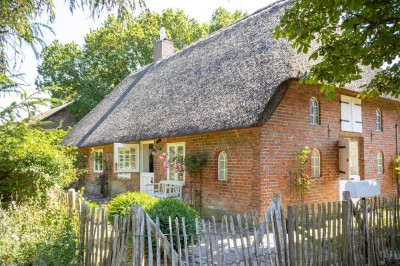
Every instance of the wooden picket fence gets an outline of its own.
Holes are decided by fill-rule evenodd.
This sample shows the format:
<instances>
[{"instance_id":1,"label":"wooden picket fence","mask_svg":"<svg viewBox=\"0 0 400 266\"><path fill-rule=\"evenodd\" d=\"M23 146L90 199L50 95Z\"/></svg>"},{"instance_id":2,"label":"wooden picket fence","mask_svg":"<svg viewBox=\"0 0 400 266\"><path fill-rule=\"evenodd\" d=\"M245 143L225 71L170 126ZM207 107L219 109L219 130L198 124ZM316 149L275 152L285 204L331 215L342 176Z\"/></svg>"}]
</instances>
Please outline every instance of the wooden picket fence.
<instances>
[{"instance_id":1,"label":"wooden picket fence","mask_svg":"<svg viewBox=\"0 0 400 266\"><path fill-rule=\"evenodd\" d=\"M305 204L297 206L288 206L285 214L279 196L275 197L267 211L261 214L255 212L234 216L224 216L218 222L214 217L195 221L196 234L187 234L185 219L169 219L169 232L161 232L159 219L154 222L139 206L133 206L128 217L113 216L113 223L109 222L106 210L102 208L90 208L82 199L77 199L74 191L70 190L68 194L63 192L56 193L60 200L69 206L72 215L76 213L79 229L80 248L79 254L82 265L376 265L384 261L400 261L400 198L375 198L359 201L356 205L352 204L347 195L344 201L313 204Z\"/></svg>"}]
</instances>

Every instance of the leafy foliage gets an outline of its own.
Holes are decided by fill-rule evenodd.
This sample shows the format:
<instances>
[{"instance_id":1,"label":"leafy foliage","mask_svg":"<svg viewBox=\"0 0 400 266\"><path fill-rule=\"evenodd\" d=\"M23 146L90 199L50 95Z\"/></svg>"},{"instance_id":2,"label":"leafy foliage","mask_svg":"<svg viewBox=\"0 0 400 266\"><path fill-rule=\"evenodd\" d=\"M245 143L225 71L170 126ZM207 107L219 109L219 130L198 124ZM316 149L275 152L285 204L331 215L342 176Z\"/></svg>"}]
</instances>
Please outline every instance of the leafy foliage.
<instances>
[{"instance_id":1,"label":"leafy foliage","mask_svg":"<svg viewBox=\"0 0 400 266\"><path fill-rule=\"evenodd\" d=\"M378 96L382 94L386 94L398 97L400 93L400 64L399 60L400 48L400 6L399 1L369 1L365 0L353 1L296 0L280 19L280 25L274 30L277 38L283 37L293 42L293 46L300 53L307 53L314 41L320 46L311 54L310 59L318 60L311 69L307 78L310 83L322 83L321 89L330 98L335 96L335 87L345 87L346 84L361 78L362 70L361 66L369 66L378 71L371 81L362 85L364 95ZM381 69L386 64L385 68Z\"/></svg>"},{"instance_id":2,"label":"leafy foliage","mask_svg":"<svg viewBox=\"0 0 400 266\"><path fill-rule=\"evenodd\" d=\"M305 146L300 150L296 156L296 164L297 164L296 168L294 172L295 176L294 182L293 182L295 187L300 195L301 199L303 199L304 193L306 190L310 190L314 182L306 172L305 168L308 161L308 157L311 151L309 147Z\"/></svg>"},{"instance_id":3,"label":"leafy foliage","mask_svg":"<svg viewBox=\"0 0 400 266\"><path fill-rule=\"evenodd\" d=\"M197 218L200 222L200 216L198 212L187 204L179 200L166 198L167 199L162 199L155 203L147 212L151 218L155 221L158 216L160 224L160 229L163 233L167 234L170 232L169 227L169 217L171 217L172 221L173 234L176 235L175 219L178 218L180 225L184 216L185 220L186 230L187 235L195 234L196 232L195 221ZM174 242L175 246L177 242L175 238ZM180 228L180 232L182 232L182 228ZM183 243L183 241L180 242Z\"/></svg>"},{"instance_id":4,"label":"leafy foliage","mask_svg":"<svg viewBox=\"0 0 400 266\"><path fill-rule=\"evenodd\" d=\"M211 33L231 24L247 15L247 13L240 10L237 10L232 13L231 13L227 10L221 7L219 7L213 12L212 17L210 24L209 32Z\"/></svg>"},{"instance_id":5,"label":"leafy foliage","mask_svg":"<svg viewBox=\"0 0 400 266\"><path fill-rule=\"evenodd\" d=\"M141 205L144 211L148 211L158 200L156 198L144 193L140 192L128 192L119 195L112 200L107 206L107 208L110 221L114 215L128 216L130 212L131 206L137 205Z\"/></svg>"},{"instance_id":6,"label":"leafy foliage","mask_svg":"<svg viewBox=\"0 0 400 266\"><path fill-rule=\"evenodd\" d=\"M137 17L126 15L122 17L109 16L102 27L87 34L83 47L77 47L75 43L60 44L57 40L43 50L43 61L38 68L39 76L36 81L36 85L40 90L48 92L54 97L66 102L74 100L73 104L68 109L78 121L93 108L119 83L133 71L153 61L154 44L159 40L159 31L161 26L166 27L168 38L173 42L177 50L184 48L193 42L220 28L229 24L245 14L238 11L232 14L220 7L213 16L211 27L206 23L202 24L190 18L181 10L166 9L162 14L154 13L143 13Z\"/></svg>"},{"instance_id":7,"label":"leafy foliage","mask_svg":"<svg viewBox=\"0 0 400 266\"><path fill-rule=\"evenodd\" d=\"M63 187L68 185L77 175L74 165L75 157L75 149L60 145L61 139L65 136L66 132L60 129L50 131L41 129L38 125L21 122L17 123L11 122L0 126L0 167L0 194L7 198L11 197L20 200L32 199L41 200L46 197L48 189L56 185Z\"/></svg>"},{"instance_id":8,"label":"leafy foliage","mask_svg":"<svg viewBox=\"0 0 400 266\"><path fill-rule=\"evenodd\" d=\"M186 165L186 170L190 173L195 173L200 172L207 163L207 159L205 154L202 154L198 155L186 155L184 161L185 167Z\"/></svg>"},{"instance_id":9,"label":"leafy foliage","mask_svg":"<svg viewBox=\"0 0 400 266\"><path fill-rule=\"evenodd\" d=\"M45 206L36 204L28 203L20 205L15 208L5 209L0 207L0 265L77 265L76 256L76 249L78 240L74 225L74 221L70 218L66 207L54 200L50 200L46 202Z\"/></svg>"},{"instance_id":10,"label":"leafy foliage","mask_svg":"<svg viewBox=\"0 0 400 266\"><path fill-rule=\"evenodd\" d=\"M170 216L175 225L175 218L178 218L181 224L182 217L185 217L186 230L187 234L196 234L195 219L200 219L199 213L187 204L179 200L170 198L164 199L159 199L140 192L128 192L119 195L112 200L107 206L109 218L110 221L114 215L127 216L129 215L131 206L136 205L141 205L144 211L148 213L151 218L155 221L158 216L160 223L160 230L164 233L169 233L169 218ZM173 226L173 233L176 234L176 226ZM176 238L175 243L176 245Z\"/></svg>"},{"instance_id":11,"label":"leafy foliage","mask_svg":"<svg viewBox=\"0 0 400 266\"><path fill-rule=\"evenodd\" d=\"M23 75L19 70L19 66L23 61L24 55L22 47L26 45L31 47L36 56L39 57L39 48L44 46L43 35L44 30L52 31L49 25L55 20L54 4L53 0L1 0L0 6L0 97L13 93L21 96L21 102L14 101L4 108L0 108L0 122L15 120L16 117L25 116L31 111L37 109L39 105L43 105L49 102L38 95L31 96L27 96L23 86L25 83ZM131 12L139 5L142 10L147 10L144 0L68 0L69 8L72 13L76 8L88 8L91 13L92 17L100 16L100 12L105 9L109 11L117 8L119 17Z\"/></svg>"}]
</instances>

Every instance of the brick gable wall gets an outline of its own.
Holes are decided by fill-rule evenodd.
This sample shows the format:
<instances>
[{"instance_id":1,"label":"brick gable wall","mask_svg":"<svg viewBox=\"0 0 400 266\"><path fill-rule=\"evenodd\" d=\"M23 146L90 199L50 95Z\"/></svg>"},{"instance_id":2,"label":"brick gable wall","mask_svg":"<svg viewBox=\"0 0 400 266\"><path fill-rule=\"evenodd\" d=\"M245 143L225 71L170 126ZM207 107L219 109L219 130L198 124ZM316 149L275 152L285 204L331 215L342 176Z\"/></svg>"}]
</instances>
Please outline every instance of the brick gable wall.
<instances>
[{"instance_id":1,"label":"brick gable wall","mask_svg":"<svg viewBox=\"0 0 400 266\"><path fill-rule=\"evenodd\" d=\"M294 179L295 157L302 147L307 146L319 149L321 156L321 178L314 178L315 184L310 191L305 194L305 201L312 202L319 202L339 200L339 188L338 143L339 138L347 137L359 141L359 168L361 179L377 179L381 181L382 194L387 195L392 195L396 193L396 178L389 164L395 157L395 126L399 121L397 110L399 103L382 99L368 99L362 101L363 133L341 132L340 117L341 113L339 96L330 101L325 100L324 96L320 94L318 86L300 85L295 81L291 81L281 102L269 121L260 128L260 171L261 189L260 193L263 206L268 206L273 194L280 193L284 195L284 203L298 202L299 198L293 186L289 186L291 177ZM320 111L320 125L310 125L309 120L309 102L311 97L315 97L319 101ZM375 131L375 109L381 108L383 124L383 132ZM376 157L379 150L384 153L384 174L377 174ZM345 94L351 96L356 95L345 91L338 91L339 94ZM307 162L307 174L311 174L310 162ZM328 137L328 124L331 131ZM371 129L373 136L371 142Z\"/></svg>"}]
</instances>

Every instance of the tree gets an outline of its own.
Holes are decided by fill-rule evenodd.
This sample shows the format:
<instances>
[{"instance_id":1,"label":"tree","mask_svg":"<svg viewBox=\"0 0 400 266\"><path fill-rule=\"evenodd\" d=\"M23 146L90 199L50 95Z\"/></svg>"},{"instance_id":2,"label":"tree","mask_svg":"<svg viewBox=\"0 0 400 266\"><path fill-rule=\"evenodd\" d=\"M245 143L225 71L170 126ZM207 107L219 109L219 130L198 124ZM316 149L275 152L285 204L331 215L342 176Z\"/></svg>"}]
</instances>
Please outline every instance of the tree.
<instances>
[{"instance_id":1,"label":"tree","mask_svg":"<svg viewBox=\"0 0 400 266\"><path fill-rule=\"evenodd\" d=\"M75 44L60 44L57 40L43 50L43 61L38 67L39 76L36 81L37 89L49 92L51 96L66 101L75 101L68 109L78 121L101 101L119 82L133 71L153 61L154 45L159 39L159 31L161 26L166 27L168 38L173 41L176 49L178 50L207 35L210 31L209 23L200 23L190 18L181 10L166 9L162 14L154 13L143 13L137 17L126 15L122 17L109 16L102 27L87 34L82 48L77 48ZM214 16L213 21L221 27L232 22L233 15L225 10L222 16ZM236 11L235 18L244 13ZM221 19L228 17L232 19Z\"/></svg>"},{"instance_id":2,"label":"tree","mask_svg":"<svg viewBox=\"0 0 400 266\"><path fill-rule=\"evenodd\" d=\"M0 97L12 93L21 95L22 99L22 103L13 102L8 106L0 108L0 122L9 121L21 116L21 110L29 111L37 108L37 104L44 104L47 102L37 95L33 96L27 96L23 87L23 73L18 72L19 66L23 59L22 45L30 45L37 56L39 46L44 46L42 30L51 30L50 25L54 20L55 16L53 0L2 0L0 3ZM147 10L144 0L68 0L69 8L72 13L78 7L88 8L94 18L104 9L111 10L117 9L118 15L122 16L136 9L137 4L143 9ZM43 23L42 20L48 21Z\"/></svg>"},{"instance_id":3,"label":"tree","mask_svg":"<svg viewBox=\"0 0 400 266\"><path fill-rule=\"evenodd\" d=\"M54 130L44 130L38 125L31 122L22 121L20 122L10 122L0 125L0 164L0 198L24 200L28 199L41 201L46 197L48 189L57 184L62 187L66 186L77 177L77 172L74 165L75 159L75 149L73 148L60 145L60 142L67 132L60 129Z\"/></svg>"},{"instance_id":4,"label":"tree","mask_svg":"<svg viewBox=\"0 0 400 266\"><path fill-rule=\"evenodd\" d=\"M399 61L400 47L400 0L372 1L365 0L351 1L295 0L280 19L280 24L275 30L275 36L279 38L283 37L293 42L293 46L300 53L306 53L311 49L312 41L318 44L317 49L311 52L310 59L314 60L318 59L311 69L306 80L312 83L322 83L322 89L329 98L335 95L335 88L342 87L346 84L361 78L362 66L368 66L376 70L376 74L370 82L362 85L362 96L378 96L384 94L396 97L400 96L400 65Z\"/></svg>"},{"instance_id":5,"label":"tree","mask_svg":"<svg viewBox=\"0 0 400 266\"><path fill-rule=\"evenodd\" d=\"M231 13L227 10L221 7L219 7L213 12L212 17L210 24L210 30L209 28L210 33L211 33L231 24L247 15L247 13L240 10L237 10L232 13Z\"/></svg>"}]
</instances>

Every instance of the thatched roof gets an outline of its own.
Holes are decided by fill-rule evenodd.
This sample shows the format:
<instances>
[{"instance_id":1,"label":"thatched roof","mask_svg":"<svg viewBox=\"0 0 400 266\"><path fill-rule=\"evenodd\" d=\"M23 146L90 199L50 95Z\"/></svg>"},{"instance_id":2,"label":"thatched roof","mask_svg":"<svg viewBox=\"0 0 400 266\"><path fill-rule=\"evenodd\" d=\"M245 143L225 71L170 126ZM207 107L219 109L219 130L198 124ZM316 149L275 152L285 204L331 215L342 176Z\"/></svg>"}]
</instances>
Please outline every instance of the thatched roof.
<instances>
[{"instance_id":1,"label":"thatched roof","mask_svg":"<svg viewBox=\"0 0 400 266\"><path fill-rule=\"evenodd\" d=\"M65 109L74 102L72 101L70 102L69 102L54 108L46 111L35 116L34 119L39 120L44 120L56 114Z\"/></svg>"},{"instance_id":2,"label":"thatched roof","mask_svg":"<svg viewBox=\"0 0 400 266\"><path fill-rule=\"evenodd\" d=\"M282 14L289 1L279 1L221 30L166 59L149 65L125 78L111 93L77 124L64 140L64 144L71 144L79 146L92 146L111 143L151 139L173 136L251 127L265 123L279 103L285 91L285 81L301 76L310 66L307 55L297 54L285 39L274 39L272 31L279 23L278 17Z\"/></svg>"}]
</instances>

